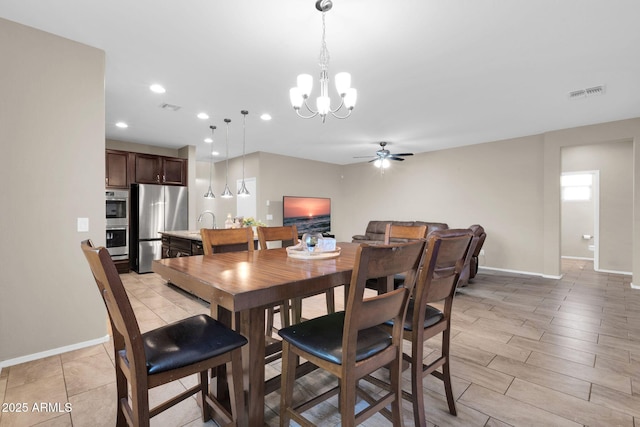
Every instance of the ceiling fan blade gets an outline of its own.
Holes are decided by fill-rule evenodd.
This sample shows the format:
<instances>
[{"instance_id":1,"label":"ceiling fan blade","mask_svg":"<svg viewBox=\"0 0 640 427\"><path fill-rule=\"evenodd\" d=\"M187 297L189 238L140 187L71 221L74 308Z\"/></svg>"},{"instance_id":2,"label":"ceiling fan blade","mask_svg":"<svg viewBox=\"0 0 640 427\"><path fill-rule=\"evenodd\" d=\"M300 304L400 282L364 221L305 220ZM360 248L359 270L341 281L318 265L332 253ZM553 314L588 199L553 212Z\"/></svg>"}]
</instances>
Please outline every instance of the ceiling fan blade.
<instances>
[{"instance_id":1,"label":"ceiling fan blade","mask_svg":"<svg viewBox=\"0 0 640 427\"><path fill-rule=\"evenodd\" d=\"M376 157L378 156L374 156L368 155L370 156L355 156L352 158L369 158Z\"/></svg>"},{"instance_id":2,"label":"ceiling fan blade","mask_svg":"<svg viewBox=\"0 0 640 427\"><path fill-rule=\"evenodd\" d=\"M394 155L390 155L392 156L387 157L387 159L399 161L404 161L405 159L401 157L395 157Z\"/></svg>"},{"instance_id":3,"label":"ceiling fan blade","mask_svg":"<svg viewBox=\"0 0 640 427\"><path fill-rule=\"evenodd\" d=\"M391 156L411 156L414 154L412 153L395 153L391 154Z\"/></svg>"},{"instance_id":4,"label":"ceiling fan blade","mask_svg":"<svg viewBox=\"0 0 640 427\"><path fill-rule=\"evenodd\" d=\"M368 161L368 163L375 162L376 160L380 160L378 158L374 158L374 159Z\"/></svg>"}]
</instances>

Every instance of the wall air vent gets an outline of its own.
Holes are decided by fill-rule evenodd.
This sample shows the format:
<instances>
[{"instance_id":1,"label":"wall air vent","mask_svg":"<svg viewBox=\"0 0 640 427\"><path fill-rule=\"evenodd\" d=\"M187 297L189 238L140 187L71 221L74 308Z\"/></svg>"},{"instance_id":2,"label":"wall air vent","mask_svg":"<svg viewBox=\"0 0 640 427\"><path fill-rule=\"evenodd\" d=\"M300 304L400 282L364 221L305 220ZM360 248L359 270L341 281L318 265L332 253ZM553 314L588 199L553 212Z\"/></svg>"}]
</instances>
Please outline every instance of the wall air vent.
<instances>
[{"instance_id":1,"label":"wall air vent","mask_svg":"<svg viewBox=\"0 0 640 427\"><path fill-rule=\"evenodd\" d=\"M164 103L160 105L160 108L167 110L173 111L177 111L182 108L181 107L176 105L165 103Z\"/></svg>"},{"instance_id":2,"label":"wall air vent","mask_svg":"<svg viewBox=\"0 0 640 427\"><path fill-rule=\"evenodd\" d=\"M584 98L593 96L602 95L605 93L605 85L600 85L584 89L575 90L568 93L568 98L571 99Z\"/></svg>"}]
</instances>

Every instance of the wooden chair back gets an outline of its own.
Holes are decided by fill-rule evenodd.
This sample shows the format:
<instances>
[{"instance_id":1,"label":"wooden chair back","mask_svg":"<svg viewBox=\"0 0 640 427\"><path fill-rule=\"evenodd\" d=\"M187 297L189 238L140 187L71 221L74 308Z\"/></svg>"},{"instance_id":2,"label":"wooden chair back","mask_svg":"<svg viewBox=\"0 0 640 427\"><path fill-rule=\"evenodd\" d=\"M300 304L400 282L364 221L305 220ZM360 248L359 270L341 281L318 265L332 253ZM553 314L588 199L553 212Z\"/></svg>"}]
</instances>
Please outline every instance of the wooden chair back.
<instances>
[{"instance_id":1,"label":"wooden chair back","mask_svg":"<svg viewBox=\"0 0 640 427\"><path fill-rule=\"evenodd\" d=\"M253 232L251 227L244 227L233 229L201 229L200 231L203 243L203 250L205 255L209 255L214 253L244 251L254 251L254 241Z\"/></svg>"},{"instance_id":2,"label":"wooden chair back","mask_svg":"<svg viewBox=\"0 0 640 427\"><path fill-rule=\"evenodd\" d=\"M114 343L115 348L126 348L128 357L132 370L139 368L143 369L146 364L143 345L140 338L141 333L131 304L116 268L106 248L96 248L90 240L81 242L81 247L89 265L108 312L111 324Z\"/></svg>"},{"instance_id":3,"label":"wooden chair back","mask_svg":"<svg viewBox=\"0 0 640 427\"><path fill-rule=\"evenodd\" d=\"M292 246L298 244L298 234L296 225L288 226L265 227L261 226L257 227L258 238L260 246L260 249L268 249L268 242L273 242L278 241L282 242L282 247Z\"/></svg>"},{"instance_id":4,"label":"wooden chair back","mask_svg":"<svg viewBox=\"0 0 640 427\"><path fill-rule=\"evenodd\" d=\"M468 229L449 229L435 231L429 235L426 257L424 266L417 281L414 296L416 306L419 307L431 302L453 299L457 283L467 258L472 237L472 232ZM424 314L424 310L415 310L416 315Z\"/></svg>"},{"instance_id":5,"label":"wooden chair back","mask_svg":"<svg viewBox=\"0 0 640 427\"><path fill-rule=\"evenodd\" d=\"M353 366L355 359L350 360L350 356L355 356L358 335L359 331L381 324L393 318L394 323L400 325L393 333L393 344L401 347L402 325L406 309L406 304L416 281L421 266L425 244L424 240L393 245L363 245L359 248L356 256L355 267L352 273L347 300L345 306L345 319L343 341L343 351L347 356L347 361L343 360L343 365ZM364 292L367 280L391 276L399 273L405 273L405 286L374 297L364 298Z\"/></svg>"},{"instance_id":6,"label":"wooden chair back","mask_svg":"<svg viewBox=\"0 0 640 427\"><path fill-rule=\"evenodd\" d=\"M427 230L427 225L404 226L406 225L395 225L391 223L387 223L385 230L385 233L383 242L387 245L393 243L392 239L401 239L405 241L409 241L426 238Z\"/></svg>"}]
</instances>

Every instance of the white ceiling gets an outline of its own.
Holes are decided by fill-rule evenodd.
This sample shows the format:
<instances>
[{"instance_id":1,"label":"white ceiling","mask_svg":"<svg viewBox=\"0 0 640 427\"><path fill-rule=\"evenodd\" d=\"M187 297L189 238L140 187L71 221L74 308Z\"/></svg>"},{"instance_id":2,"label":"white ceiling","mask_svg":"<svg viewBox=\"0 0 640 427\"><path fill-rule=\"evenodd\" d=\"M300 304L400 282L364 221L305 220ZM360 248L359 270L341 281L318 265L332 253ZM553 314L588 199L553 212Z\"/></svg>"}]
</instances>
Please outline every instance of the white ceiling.
<instances>
[{"instance_id":1,"label":"white ceiling","mask_svg":"<svg viewBox=\"0 0 640 427\"><path fill-rule=\"evenodd\" d=\"M375 153L379 141L388 141L391 152L421 152L541 133L547 131L640 116L640 1L634 0L337 0L326 16L330 78L338 71L351 71L353 85L358 91L358 104L349 119L306 120L296 117L287 96L299 73L319 74L317 62L321 35L321 13L315 9L315 0L256 1L170 0L0 0L0 16L104 50L106 54L106 138L175 148L195 144L199 158L207 158L211 146L204 143L212 123L218 127L214 148L224 154L224 118L230 118L230 156L239 156L242 149L242 109L247 109L247 152L263 151L340 164L367 160L352 158ZM606 94L569 101L567 92L606 84ZM168 91L161 96L148 90L151 83L161 83ZM182 106L176 113L160 109L162 102ZM206 122L195 117L200 110L212 116ZM269 123L258 118L264 111L274 116ZM124 130L113 126L120 119L130 125ZM333 84L330 90L334 104L337 97Z\"/></svg>"}]
</instances>

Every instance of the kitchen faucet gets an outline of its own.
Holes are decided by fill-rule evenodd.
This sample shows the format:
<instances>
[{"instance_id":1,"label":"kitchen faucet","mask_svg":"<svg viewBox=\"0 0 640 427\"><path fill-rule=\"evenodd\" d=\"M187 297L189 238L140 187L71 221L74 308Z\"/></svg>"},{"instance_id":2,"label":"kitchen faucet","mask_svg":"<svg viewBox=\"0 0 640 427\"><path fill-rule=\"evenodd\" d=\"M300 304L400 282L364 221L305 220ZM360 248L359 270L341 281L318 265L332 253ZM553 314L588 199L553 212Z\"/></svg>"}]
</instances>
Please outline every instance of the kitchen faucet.
<instances>
[{"instance_id":1,"label":"kitchen faucet","mask_svg":"<svg viewBox=\"0 0 640 427\"><path fill-rule=\"evenodd\" d=\"M201 222L205 214L210 214L212 217L212 228L217 228L216 225L216 219L215 215L212 211L208 210L205 210L205 211L201 213L197 219L197 222Z\"/></svg>"}]
</instances>

